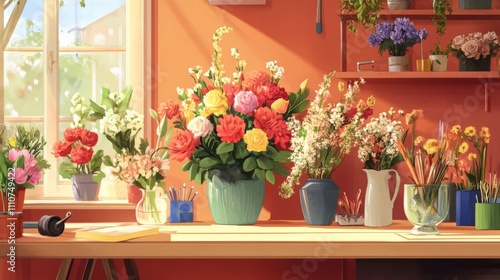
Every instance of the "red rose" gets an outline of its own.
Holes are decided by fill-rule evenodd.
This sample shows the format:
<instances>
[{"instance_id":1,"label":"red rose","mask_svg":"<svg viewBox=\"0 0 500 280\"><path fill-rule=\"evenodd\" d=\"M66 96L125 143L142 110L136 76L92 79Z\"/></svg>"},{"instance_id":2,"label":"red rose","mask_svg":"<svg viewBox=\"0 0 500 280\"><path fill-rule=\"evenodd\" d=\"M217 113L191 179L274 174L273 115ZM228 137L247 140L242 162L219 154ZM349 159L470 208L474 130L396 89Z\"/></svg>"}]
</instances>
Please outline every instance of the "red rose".
<instances>
[{"instance_id":1,"label":"red rose","mask_svg":"<svg viewBox=\"0 0 500 280\"><path fill-rule=\"evenodd\" d=\"M284 98L282 99L287 100L289 99L288 94L285 90L284 88L280 87L276 84L272 83L274 84L269 84L269 89L266 96L266 104L267 106L271 106L273 102L280 98Z\"/></svg>"},{"instance_id":2,"label":"red rose","mask_svg":"<svg viewBox=\"0 0 500 280\"><path fill-rule=\"evenodd\" d=\"M92 148L88 148L88 150L85 146L81 145L76 145L73 149L70 154L70 158L71 162L78 164L84 164L88 163L91 159L93 154L93 150Z\"/></svg>"},{"instance_id":3,"label":"red rose","mask_svg":"<svg viewBox=\"0 0 500 280\"><path fill-rule=\"evenodd\" d=\"M160 119L164 117L162 116L166 116L169 119L171 119L178 115L179 111L179 105L169 100L168 102L164 102L160 103L158 110L158 114Z\"/></svg>"},{"instance_id":4,"label":"red rose","mask_svg":"<svg viewBox=\"0 0 500 280\"><path fill-rule=\"evenodd\" d=\"M196 150L196 146L200 144L199 138L195 138L191 132L187 130L181 130L173 137L167 145L171 159L178 161L183 161L183 160L191 157L192 153Z\"/></svg>"},{"instance_id":5,"label":"red rose","mask_svg":"<svg viewBox=\"0 0 500 280\"><path fill-rule=\"evenodd\" d=\"M282 120L279 120L273 129L274 135L274 141L276 146L281 149L284 150L288 149L290 145L291 133L288 129L286 122Z\"/></svg>"},{"instance_id":6,"label":"red rose","mask_svg":"<svg viewBox=\"0 0 500 280\"><path fill-rule=\"evenodd\" d=\"M55 143L54 142L52 154L57 158L67 156L71 151L72 150L71 143L70 143L66 141L59 141Z\"/></svg>"},{"instance_id":7,"label":"red rose","mask_svg":"<svg viewBox=\"0 0 500 280\"><path fill-rule=\"evenodd\" d=\"M266 96L267 96L269 91L269 87L267 85L263 85L261 86L254 86L246 87L245 90L254 92L254 93L257 97L258 103L258 107L262 107L265 104L266 100Z\"/></svg>"},{"instance_id":8,"label":"red rose","mask_svg":"<svg viewBox=\"0 0 500 280\"><path fill-rule=\"evenodd\" d=\"M217 120L221 123L216 127L217 133L221 140L228 143L235 143L242 139L244 135L245 131L245 122L240 117L232 115L225 115Z\"/></svg>"},{"instance_id":9,"label":"red rose","mask_svg":"<svg viewBox=\"0 0 500 280\"><path fill-rule=\"evenodd\" d=\"M281 116L280 116L274 111L271 108L267 107L261 107L255 111L255 117L254 126L257 128L261 129L265 132L266 132L268 138L271 139L274 137L274 132L273 130L276 125L278 120L280 120Z\"/></svg>"},{"instance_id":10,"label":"red rose","mask_svg":"<svg viewBox=\"0 0 500 280\"><path fill-rule=\"evenodd\" d=\"M357 108L355 107L354 107L350 109L346 112L347 118L349 120L350 120L355 116L357 112Z\"/></svg>"},{"instance_id":11,"label":"red rose","mask_svg":"<svg viewBox=\"0 0 500 280\"><path fill-rule=\"evenodd\" d=\"M64 133L64 137L68 142L73 143L79 140L83 129L81 128L67 128Z\"/></svg>"},{"instance_id":12,"label":"red rose","mask_svg":"<svg viewBox=\"0 0 500 280\"><path fill-rule=\"evenodd\" d=\"M241 88L240 86L229 83L223 85L223 90L226 97L228 101L228 106L231 107L233 106L234 102L235 95L241 90Z\"/></svg>"},{"instance_id":13,"label":"red rose","mask_svg":"<svg viewBox=\"0 0 500 280\"><path fill-rule=\"evenodd\" d=\"M95 133L85 129L83 129L81 134L80 137L82 144L87 146L92 147L96 145L98 141L98 135Z\"/></svg>"}]
</instances>

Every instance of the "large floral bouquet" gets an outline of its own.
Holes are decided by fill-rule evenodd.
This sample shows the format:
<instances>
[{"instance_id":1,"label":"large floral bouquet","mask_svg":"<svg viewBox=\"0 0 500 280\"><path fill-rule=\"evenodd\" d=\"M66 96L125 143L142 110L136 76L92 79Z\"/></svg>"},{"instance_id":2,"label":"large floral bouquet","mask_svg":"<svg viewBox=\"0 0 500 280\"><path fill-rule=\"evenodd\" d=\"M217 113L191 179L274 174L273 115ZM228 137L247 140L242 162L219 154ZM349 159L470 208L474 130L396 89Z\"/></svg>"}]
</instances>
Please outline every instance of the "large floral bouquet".
<instances>
[{"instance_id":1,"label":"large floral bouquet","mask_svg":"<svg viewBox=\"0 0 500 280\"><path fill-rule=\"evenodd\" d=\"M384 112L380 113L378 118L372 118L362 129L357 132L356 136L359 140L358 157L364 164L365 169L383 170L388 169L403 160L399 153L397 146L397 142L400 141L405 133L404 129L399 118L404 113L401 109L397 112L391 107L388 112Z\"/></svg>"},{"instance_id":2,"label":"large floral bouquet","mask_svg":"<svg viewBox=\"0 0 500 280\"><path fill-rule=\"evenodd\" d=\"M452 41L452 51L453 55L463 62L467 59L473 59L478 60L484 58L488 56L494 56L497 54L500 47L498 38L495 32L494 31L483 34L479 32L471 33L467 35L459 35L455 37Z\"/></svg>"},{"instance_id":3,"label":"large floral bouquet","mask_svg":"<svg viewBox=\"0 0 500 280\"><path fill-rule=\"evenodd\" d=\"M394 23L383 22L379 23L376 27L375 33L369 35L368 40L371 46L378 46L380 55L382 55L384 51L388 51L391 56L405 56L409 48L427 38L428 34L425 28L418 30L414 27L414 23L410 22L408 18L397 18Z\"/></svg>"},{"instance_id":4,"label":"large floral bouquet","mask_svg":"<svg viewBox=\"0 0 500 280\"><path fill-rule=\"evenodd\" d=\"M479 132L472 126L468 126L463 131L460 125L454 125L450 131L449 138L453 147L453 168L450 168L449 179L456 184L459 189L472 190L479 189L480 182L485 182L485 172L487 160L487 150L491 135L488 127L482 127ZM474 146L476 152L470 152L469 143Z\"/></svg>"},{"instance_id":5,"label":"large floral bouquet","mask_svg":"<svg viewBox=\"0 0 500 280\"><path fill-rule=\"evenodd\" d=\"M306 82L304 82L297 93L289 93L277 83L283 78L284 69L275 62L268 62L266 66L270 73L259 71L244 74L246 62L240 59L238 51L233 48L230 53L237 61L236 71L231 78L224 76L224 67L221 61L222 54L219 42L222 36L233 30L229 27L221 27L215 33L212 40L214 49L211 68L204 74L210 81L204 81L202 68L198 66L189 70L195 82L195 87L188 89L178 89L178 97L182 102L181 119L175 124L179 131L172 138L168 145L172 159L178 161L189 160L181 167L185 171L189 171L189 178L201 183L215 175L226 181L248 180L256 177L274 184L275 180L274 173L286 176L287 170L283 164L288 161L291 133L286 122L296 113L303 111L308 106Z\"/></svg>"},{"instance_id":6,"label":"large floral bouquet","mask_svg":"<svg viewBox=\"0 0 500 280\"><path fill-rule=\"evenodd\" d=\"M312 102L302 123L294 119L289 120L289 127L293 128L291 144L292 153L290 158L294 165L289 176L281 186L281 197L288 198L294 193L293 186L299 184L299 180L303 173L307 174L309 178L330 178L333 172L342 162L345 156L356 143L356 135L366 118L373 114L373 106L376 100L371 96L366 103L359 99L358 94L360 90L359 83L363 84L364 80L357 81L353 84L349 84L343 98L338 103L326 103L330 94L329 89L333 72L325 75L324 80L316 94L314 101ZM341 83L339 87L340 93L344 92L345 86Z\"/></svg>"}]
</instances>

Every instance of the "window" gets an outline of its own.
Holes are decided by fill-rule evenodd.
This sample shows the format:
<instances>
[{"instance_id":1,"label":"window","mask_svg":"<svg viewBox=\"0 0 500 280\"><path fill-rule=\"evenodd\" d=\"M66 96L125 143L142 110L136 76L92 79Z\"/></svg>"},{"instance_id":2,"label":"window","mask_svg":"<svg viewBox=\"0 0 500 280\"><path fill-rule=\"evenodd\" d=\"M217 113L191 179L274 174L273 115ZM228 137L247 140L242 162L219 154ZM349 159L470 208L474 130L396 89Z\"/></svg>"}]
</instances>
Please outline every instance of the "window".
<instances>
[{"instance_id":1,"label":"window","mask_svg":"<svg viewBox=\"0 0 500 280\"><path fill-rule=\"evenodd\" d=\"M79 0L65 0L63 5L59 5L60 0L46 0L42 1L28 1L4 53L4 105L4 116L8 135L17 124L28 124L36 126L43 132L47 142L44 153L51 166L45 173L43 183L33 191L27 192L28 198L72 198L70 182L59 177L58 170L59 161L50 153L53 143L61 139L63 131L72 121L69 110L71 97L78 91L84 97L100 103L100 88L106 87L113 91L119 91L130 84L134 90L134 109L143 113L149 102L148 82L146 74L150 74L149 60L150 24L145 20L150 19L150 1L122 0L85 0L86 7L80 7ZM114 182L104 179L101 185L100 195L103 199L126 198L126 188L115 186ZM111 146L104 137L100 136L99 147L112 154ZM4 13L6 22L15 5L11 5ZM147 136L149 124L141 131ZM89 123L86 128L92 128Z\"/></svg>"}]
</instances>

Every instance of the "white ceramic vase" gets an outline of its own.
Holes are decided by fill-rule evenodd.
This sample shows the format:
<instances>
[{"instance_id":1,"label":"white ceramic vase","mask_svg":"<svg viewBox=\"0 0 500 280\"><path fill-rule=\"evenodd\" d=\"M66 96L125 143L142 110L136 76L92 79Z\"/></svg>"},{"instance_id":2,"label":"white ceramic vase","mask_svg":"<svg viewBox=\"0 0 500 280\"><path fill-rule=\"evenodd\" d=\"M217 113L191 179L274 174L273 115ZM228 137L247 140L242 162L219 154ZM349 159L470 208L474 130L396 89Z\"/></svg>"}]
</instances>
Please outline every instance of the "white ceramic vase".
<instances>
[{"instance_id":1,"label":"white ceramic vase","mask_svg":"<svg viewBox=\"0 0 500 280\"><path fill-rule=\"evenodd\" d=\"M409 57L405 56L389 56L388 59L388 70L391 72L396 72L409 71L410 60Z\"/></svg>"},{"instance_id":2,"label":"white ceramic vase","mask_svg":"<svg viewBox=\"0 0 500 280\"><path fill-rule=\"evenodd\" d=\"M446 71L447 71L448 57L447 55L430 55L429 58L431 61L431 71L441 72Z\"/></svg>"},{"instance_id":3,"label":"white ceramic vase","mask_svg":"<svg viewBox=\"0 0 500 280\"><path fill-rule=\"evenodd\" d=\"M392 224L393 210L393 206L399 190L400 180L399 174L393 169L379 171L370 169L362 169L367 173L368 182L365 196L364 219L364 225L372 227L382 227ZM389 180L391 177L390 172L395 173L396 180L396 184L392 198L390 195Z\"/></svg>"}]
</instances>

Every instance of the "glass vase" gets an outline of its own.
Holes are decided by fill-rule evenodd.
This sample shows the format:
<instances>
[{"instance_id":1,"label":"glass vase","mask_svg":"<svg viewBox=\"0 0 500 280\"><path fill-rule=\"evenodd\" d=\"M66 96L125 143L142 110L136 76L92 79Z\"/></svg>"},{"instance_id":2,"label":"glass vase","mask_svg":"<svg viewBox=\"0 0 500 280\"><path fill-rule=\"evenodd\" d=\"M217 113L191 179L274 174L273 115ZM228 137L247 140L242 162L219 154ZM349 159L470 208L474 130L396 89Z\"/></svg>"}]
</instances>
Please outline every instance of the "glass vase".
<instances>
[{"instance_id":1,"label":"glass vase","mask_svg":"<svg viewBox=\"0 0 500 280\"><path fill-rule=\"evenodd\" d=\"M156 187L152 189L141 189L142 193L142 199L137 203L136 210L136 219L138 224L147 225L159 225L167 223L167 204L165 200L162 196L163 192L161 188Z\"/></svg>"},{"instance_id":2,"label":"glass vase","mask_svg":"<svg viewBox=\"0 0 500 280\"><path fill-rule=\"evenodd\" d=\"M405 184L404 187L404 211L407 218L414 226L410 233L417 235L438 235L440 231L436 228L447 216L449 209L449 203L450 199L449 194L449 186L445 184L440 185L434 184L423 185Z\"/></svg>"}]
</instances>

